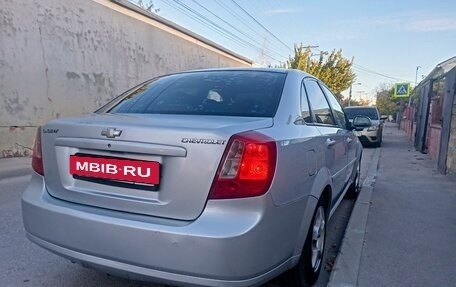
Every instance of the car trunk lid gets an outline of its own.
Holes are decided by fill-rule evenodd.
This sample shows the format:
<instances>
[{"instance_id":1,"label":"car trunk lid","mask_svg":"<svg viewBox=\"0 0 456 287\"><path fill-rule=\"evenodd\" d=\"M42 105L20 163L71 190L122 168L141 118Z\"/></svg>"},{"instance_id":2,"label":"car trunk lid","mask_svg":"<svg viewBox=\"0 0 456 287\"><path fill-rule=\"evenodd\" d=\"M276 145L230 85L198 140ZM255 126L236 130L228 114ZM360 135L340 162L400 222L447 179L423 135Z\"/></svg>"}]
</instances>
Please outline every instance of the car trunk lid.
<instances>
[{"instance_id":1,"label":"car trunk lid","mask_svg":"<svg viewBox=\"0 0 456 287\"><path fill-rule=\"evenodd\" d=\"M156 114L147 115L140 114L91 114L83 117L53 121L44 126L42 138L46 188L52 196L71 202L126 212L184 220L194 220L203 211L213 179L229 138L234 134L246 131L266 128L273 125L272 118L213 116L168 115ZM116 175L111 178L105 178L110 174L105 172L102 177L90 172L90 164L105 162L104 166L98 165L92 170L99 171L108 168L107 164L122 164L116 167L121 175L126 164L135 170L133 179ZM139 175L156 177L154 182L141 182ZM79 161L79 165L70 162L70 158ZM75 174L75 167L80 172ZM127 175L132 176L132 169ZM139 166L144 166L141 172Z\"/></svg>"}]
</instances>

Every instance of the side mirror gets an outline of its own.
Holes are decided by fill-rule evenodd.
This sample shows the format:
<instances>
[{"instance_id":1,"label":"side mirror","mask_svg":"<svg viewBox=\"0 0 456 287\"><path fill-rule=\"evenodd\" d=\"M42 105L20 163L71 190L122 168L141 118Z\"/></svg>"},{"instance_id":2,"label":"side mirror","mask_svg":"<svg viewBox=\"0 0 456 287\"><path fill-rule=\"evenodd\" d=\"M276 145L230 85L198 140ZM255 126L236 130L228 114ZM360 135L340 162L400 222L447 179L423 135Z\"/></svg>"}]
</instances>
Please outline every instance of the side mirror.
<instances>
[{"instance_id":1,"label":"side mirror","mask_svg":"<svg viewBox=\"0 0 456 287\"><path fill-rule=\"evenodd\" d=\"M372 123L369 117L363 116L357 116L353 119L353 123L352 126L357 130L361 130L366 127L370 127L372 124Z\"/></svg>"}]
</instances>

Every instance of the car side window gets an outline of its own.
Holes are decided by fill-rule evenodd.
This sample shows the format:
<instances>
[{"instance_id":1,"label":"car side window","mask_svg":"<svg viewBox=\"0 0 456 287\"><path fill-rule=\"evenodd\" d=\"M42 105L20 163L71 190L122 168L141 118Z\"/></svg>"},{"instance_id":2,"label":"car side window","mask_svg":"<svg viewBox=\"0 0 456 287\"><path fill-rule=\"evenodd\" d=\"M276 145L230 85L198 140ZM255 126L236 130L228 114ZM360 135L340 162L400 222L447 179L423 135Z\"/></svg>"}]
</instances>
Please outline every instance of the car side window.
<instances>
[{"instance_id":1,"label":"car side window","mask_svg":"<svg viewBox=\"0 0 456 287\"><path fill-rule=\"evenodd\" d=\"M302 84L301 89L301 116L305 123L312 123L312 119L309 106L307 95L304 85L305 84Z\"/></svg>"},{"instance_id":2,"label":"car side window","mask_svg":"<svg viewBox=\"0 0 456 287\"><path fill-rule=\"evenodd\" d=\"M333 114L338 125L342 128L346 129L346 120L344 112L340 104L334 95L325 85L321 85L321 87L326 95L329 102L333 110Z\"/></svg>"},{"instance_id":3,"label":"car side window","mask_svg":"<svg viewBox=\"0 0 456 287\"><path fill-rule=\"evenodd\" d=\"M305 80L305 86L309 101L311 109L314 115L317 124L336 125L335 121L334 121L330 107L323 92L317 82L313 80Z\"/></svg>"}]
</instances>

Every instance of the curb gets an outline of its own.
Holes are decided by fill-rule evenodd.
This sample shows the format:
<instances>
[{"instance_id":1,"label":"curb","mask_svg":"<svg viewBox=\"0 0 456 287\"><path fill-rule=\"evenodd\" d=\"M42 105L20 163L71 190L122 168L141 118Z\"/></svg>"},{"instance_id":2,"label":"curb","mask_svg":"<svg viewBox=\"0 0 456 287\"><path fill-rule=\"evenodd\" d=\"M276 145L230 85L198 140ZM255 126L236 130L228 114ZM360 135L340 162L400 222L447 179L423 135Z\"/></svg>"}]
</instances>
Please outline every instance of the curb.
<instances>
[{"instance_id":1,"label":"curb","mask_svg":"<svg viewBox=\"0 0 456 287\"><path fill-rule=\"evenodd\" d=\"M28 175L32 173L31 161L32 161L30 157L18 157L14 158L0 158L0 180Z\"/></svg>"},{"instance_id":2,"label":"curb","mask_svg":"<svg viewBox=\"0 0 456 287\"><path fill-rule=\"evenodd\" d=\"M23 167L25 168L20 168L12 170L8 170L1 173L0 174L0 180L6 179L9 178L18 177L28 175L32 173L32 168L30 167Z\"/></svg>"},{"instance_id":3,"label":"curb","mask_svg":"<svg viewBox=\"0 0 456 287\"><path fill-rule=\"evenodd\" d=\"M377 175L381 149L377 148L367 172L367 176L364 181L360 192L354 206L343 240L341 248L338 254L327 286L330 287L353 287L357 286L358 275L361 262L361 257L363 248L369 210L375 183Z\"/></svg>"}]
</instances>

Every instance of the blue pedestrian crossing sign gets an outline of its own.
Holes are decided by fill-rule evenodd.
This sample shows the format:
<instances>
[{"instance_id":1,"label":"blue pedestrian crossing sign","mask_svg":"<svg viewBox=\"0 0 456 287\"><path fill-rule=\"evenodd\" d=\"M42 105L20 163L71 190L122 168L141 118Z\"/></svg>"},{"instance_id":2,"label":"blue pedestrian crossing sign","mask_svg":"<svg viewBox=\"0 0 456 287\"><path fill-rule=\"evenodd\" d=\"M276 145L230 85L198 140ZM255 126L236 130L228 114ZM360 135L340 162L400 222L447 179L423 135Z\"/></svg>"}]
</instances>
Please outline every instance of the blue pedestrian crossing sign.
<instances>
[{"instance_id":1,"label":"blue pedestrian crossing sign","mask_svg":"<svg viewBox=\"0 0 456 287\"><path fill-rule=\"evenodd\" d=\"M410 96L410 83L396 83L394 86L393 97L396 98L405 98Z\"/></svg>"}]
</instances>

